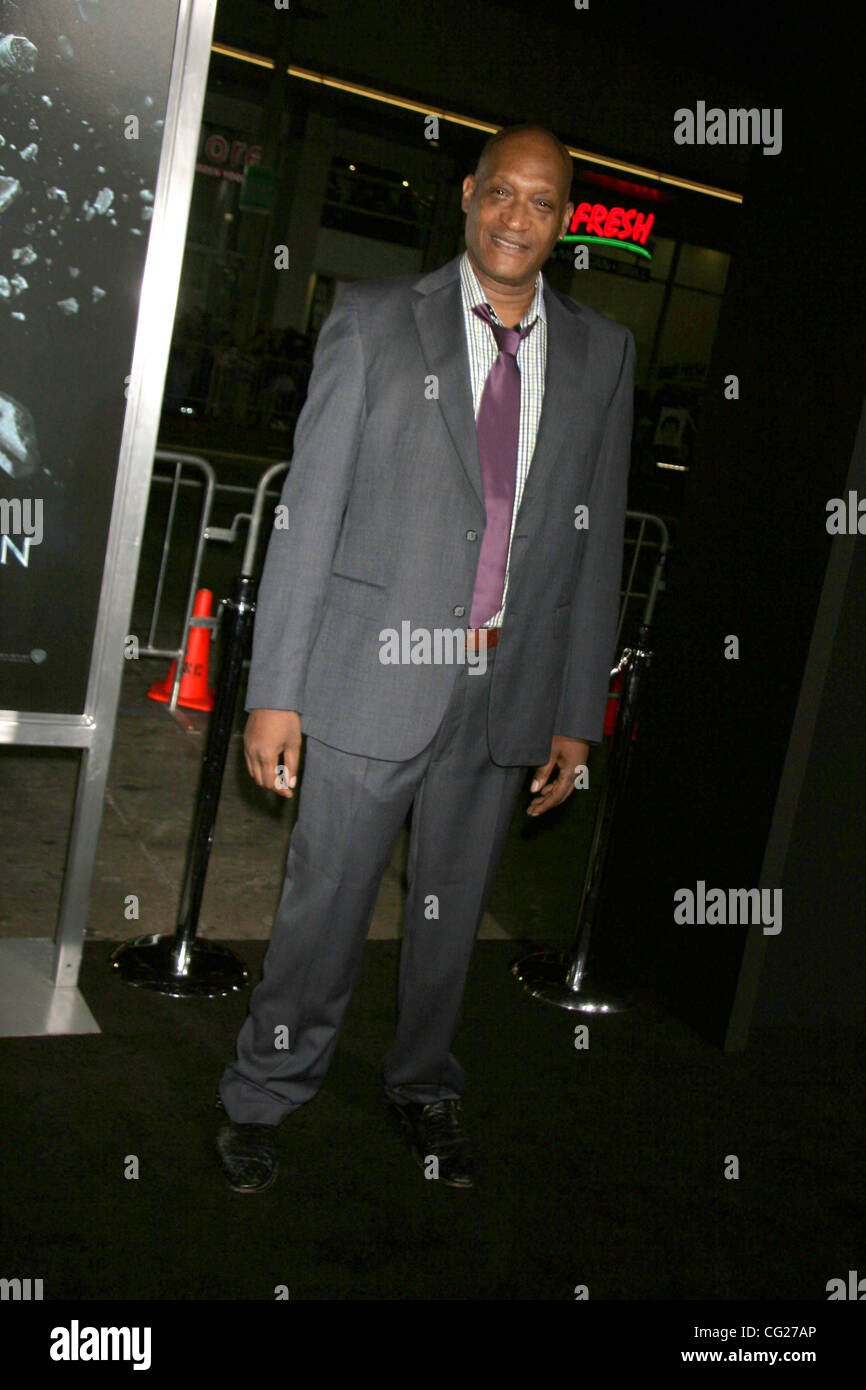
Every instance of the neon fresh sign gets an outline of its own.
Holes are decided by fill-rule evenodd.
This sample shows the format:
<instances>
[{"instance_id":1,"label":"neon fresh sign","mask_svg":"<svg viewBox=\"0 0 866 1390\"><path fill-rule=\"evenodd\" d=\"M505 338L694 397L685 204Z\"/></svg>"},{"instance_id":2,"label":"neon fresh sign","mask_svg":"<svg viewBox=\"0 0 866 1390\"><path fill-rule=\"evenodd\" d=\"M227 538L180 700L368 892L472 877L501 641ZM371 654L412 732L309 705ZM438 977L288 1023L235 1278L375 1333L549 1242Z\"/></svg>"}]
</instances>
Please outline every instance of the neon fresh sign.
<instances>
[{"instance_id":1,"label":"neon fresh sign","mask_svg":"<svg viewBox=\"0 0 866 1390\"><path fill-rule=\"evenodd\" d=\"M639 212L636 208L625 209L621 206L608 207L599 203L581 202L576 208L569 227L569 233L562 239L567 242L585 242L603 245L618 246L635 254L651 260L651 253L645 245L655 220L655 214Z\"/></svg>"}]
</instances>

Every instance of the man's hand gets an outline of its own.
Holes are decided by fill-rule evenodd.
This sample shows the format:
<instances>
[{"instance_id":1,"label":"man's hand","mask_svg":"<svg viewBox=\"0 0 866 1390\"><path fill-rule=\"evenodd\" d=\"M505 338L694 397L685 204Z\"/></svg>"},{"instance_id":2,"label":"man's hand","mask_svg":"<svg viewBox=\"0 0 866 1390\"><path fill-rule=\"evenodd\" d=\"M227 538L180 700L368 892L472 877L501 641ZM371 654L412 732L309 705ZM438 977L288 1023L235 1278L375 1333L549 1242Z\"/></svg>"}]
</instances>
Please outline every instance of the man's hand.
<instances>
[{"instance_id":1,"label":"man's hand","mask_svg":"<svg viewBox=\"0 0 866 1390\"><path fill-rule=\"evenodd\" d=\"M564 802L573 791L579 768L587 765L590 743L563 736L553 736L550 757L547 763L536 770L530 791L541 791L531 802L527 810L527 815L536 816ZM558 773L552 782L545 786L555 768Z\"/></svg>"},{"instance_id":2,"label":"man's hand","mask_svg":"<svg viewBox=\"0 0 866 1390\"><path fill-rule=\"evenodd\" d=\"M297 712L282 710L256 709L250 711L244 734L244 751L247 768L254 781L264 789L275 791L278 795L291 799L297 782L297 772L301 746L301 716Z\"/></svg>"}]
</instances>

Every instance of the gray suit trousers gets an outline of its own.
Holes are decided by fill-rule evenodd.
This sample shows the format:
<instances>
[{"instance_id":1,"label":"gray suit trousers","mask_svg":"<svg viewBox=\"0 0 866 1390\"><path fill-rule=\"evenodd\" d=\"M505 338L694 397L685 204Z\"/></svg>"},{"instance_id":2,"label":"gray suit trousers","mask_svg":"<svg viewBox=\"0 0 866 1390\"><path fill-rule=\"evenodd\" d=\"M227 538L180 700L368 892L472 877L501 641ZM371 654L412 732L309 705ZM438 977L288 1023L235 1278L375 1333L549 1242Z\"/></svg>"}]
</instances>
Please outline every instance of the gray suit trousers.
<instances>
[{"instance_id":1,"label":"gray suit trousers","mask_svg":"<svg viewBox=\"0 0 866 1390\"><path fill-rule=\"evenodd\" d=\"M237 1123L277 1123L315 1095L324 1079L353 988L380 885L397 836L411 807L408 893L404 909L396 1036L383 1064L386 1095L400 1104L462 1097L465 1072L450 1050L459 1026L463 994L470 958L526 767L495 765L488 750L487 719L490 679L498 648L486 652L487 670L458 664L451 698L435 737L419 754L405 761L382 760L343 752L308 736L296 823L291 836L285 880L260 982L251 995L249 1012L237 1039L237 1058L223 1073L219 1091L229 1117Z\"/></svg>"}]
</instances>

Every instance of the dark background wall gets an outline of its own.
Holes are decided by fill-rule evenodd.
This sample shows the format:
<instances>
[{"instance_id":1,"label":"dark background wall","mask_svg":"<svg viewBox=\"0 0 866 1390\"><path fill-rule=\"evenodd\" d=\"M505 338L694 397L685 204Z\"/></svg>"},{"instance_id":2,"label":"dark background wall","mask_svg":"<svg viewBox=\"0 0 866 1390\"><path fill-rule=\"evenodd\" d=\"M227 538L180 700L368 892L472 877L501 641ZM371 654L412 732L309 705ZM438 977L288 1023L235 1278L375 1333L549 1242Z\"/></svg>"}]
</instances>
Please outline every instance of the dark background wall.
<instances>
[{"instance_id":1,"label":"dark background wall","mask_svg":"<svg viewBox=\"0 0 866 1390\"><path fill-rule=\"evenodd\" d=\"M407 5L401 0L380 0L375 7L338 0L309 0L291 11L290 63L492 122L543 121L559 134L596 152L627 158L687 176L739 188L748 161L746 152L738 146L685 147L672 144L673 110L702 96L718 104L749 105L753 67L738 51L747 45L754 59L756 32L754 5L749 11L749 45L733 43L739 61L713 63L738 24L735 7L708 7L696 18L694 4L639 5L633 0L593 0L587 11L577 11L571 0L526 0L522 3L480 0L470 6L450 0L434 5ZM272 0L220 0L216 21L216 39L262 53L272 53L276 34L284 34L286 11L275 14ZM440 149L446 155L453 128L444 130ZM424 149L423 120L418 117L418 139Z\"/></svg>"},{"instance_id":2,"label":"dark background wall","mask_svg":"<svg viewBox=\"0 0 866 1390\"><path fill-rule=\"evenodd\" d=\"M796 803L788 794L784 779L776 814L781 848L786 850L783 878L785 925L781 939L765 950L753 1022L768 1025L787 1024L794 1018L804 1025L863 1022L863 922L866 917L866 797L866 719L864 715L864 637L866 630L866 551L863 536L834 540L841 552L830 567L813 640L810 667L812 678L802 693L787 768L791 780L801 779ZM847 484L866 498L866 421L861 423L854 468ZM750 980L743 980L743 994L748 998Z\"/></svg>"},{"instance_id":3,"label":"dark background wall","mask_svg":"<svg viewBox=\"0 0 866 1390\"><path fill-rule=\"evenodd\" d=\"M866 187L852 73L844 53L791 52L780 44L775 71L767 74L763 103L784 108L784 150L775 158L754 155L705 398L705 416L696 468L689 481L681 536L655 632L656 652L628 807L621 821L614 875L612 939L680 1014L717 1042L725 1038L747 934L740 926L675 926L673 894L679 887L757 887L774 810L796 818L783 875L783 932L765 939L761 1021L817 1023L862 1017L861 949L862 834L866 764L858 673L863 671L863 540L832 539L826 531L826 502L844 492L866 387L866 267L862 253ZM831 546L857 546L810 760L797 805L777 808L777 796ZM729 372L739 375L740 400L724 400L722 383ZM726 635L739 636L740 660L723 659Z\"/></svg>"}]
</instances>

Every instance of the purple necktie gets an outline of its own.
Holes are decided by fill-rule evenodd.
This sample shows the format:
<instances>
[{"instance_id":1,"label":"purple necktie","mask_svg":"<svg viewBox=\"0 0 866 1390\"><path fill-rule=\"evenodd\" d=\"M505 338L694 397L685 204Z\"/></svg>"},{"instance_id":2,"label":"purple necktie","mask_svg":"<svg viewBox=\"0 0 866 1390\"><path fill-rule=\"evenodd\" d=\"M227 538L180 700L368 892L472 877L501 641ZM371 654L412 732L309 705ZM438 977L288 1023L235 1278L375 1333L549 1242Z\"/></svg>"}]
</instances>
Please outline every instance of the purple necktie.
<instances>
[{"instance_id":1,"label":"purple necktie","mask_svg":"<svg viewBox=\"0 0 866 1390\"><path fill-rule=\"evenodd\" d=\"M502 602L513 509L519 436L521 380L516 355L520 343L531 331L538 319L522 330L507 328L495 322L487 305L473 307L473 312L489 324L497 341L499 353L486 378L476 422L477 437L486 511L486 527L481 548L468 626L477 628L499 611Z\"/></svg>"}]
</instances>

